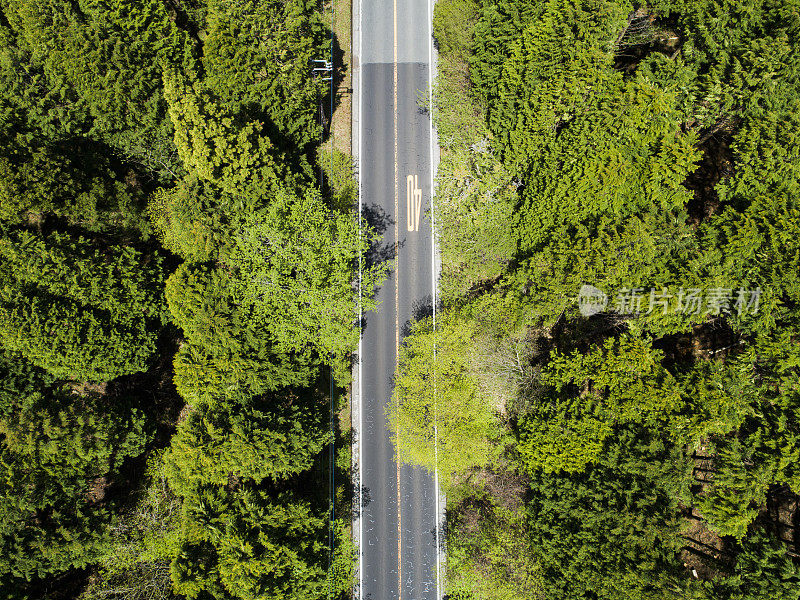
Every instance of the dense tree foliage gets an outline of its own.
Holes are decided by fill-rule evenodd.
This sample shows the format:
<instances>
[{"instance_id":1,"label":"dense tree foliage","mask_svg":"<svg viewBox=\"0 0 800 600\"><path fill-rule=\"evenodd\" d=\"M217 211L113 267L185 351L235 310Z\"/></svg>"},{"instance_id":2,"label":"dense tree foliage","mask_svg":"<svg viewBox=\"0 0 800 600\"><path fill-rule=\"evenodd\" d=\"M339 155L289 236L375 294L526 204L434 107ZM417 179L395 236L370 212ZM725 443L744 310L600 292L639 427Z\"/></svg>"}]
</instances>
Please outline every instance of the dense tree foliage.
<instances>
[{"instance_id":1,"label":"dense tree foliage","mask_svg":"<svg viewBox=\"0 0 800 600\"><path fill-rule=\"evenodd\" d=\"M677 527L677 503L688 495L686 471L688 464L675 447L666 446L631 429L618 429L599 463L577 476L563 473L538 475L531 480L532 499L528 506L534 557L540 564L546 579L545 598L575 597L622 598L685 598L676 556L682 544ZM662 594L652 594L659 588Z\"/></svg>"},{"instance_id":2,"label":"dense tree foliage","mask_svg":"<svg viewBox=\"0 0 800 600\"><path fill-rule=\"evenodd\" d=\"M0 243L0 261L4 282L0 320L0 331L6 347L20 352L33 362L61 378L91 381L106 381L121 375L145 370L149 359L155 350L156 326L167 317L160 290L164 279L158 255L147 255L130 246L113 247L105 250L83 237L54 232L44 237L23 229L7 229Z\"/></svg>"},{"instance_id":3,"label":"dense tree foliage","mask_svg":"<svg viewBox=\"0 0 800 600\"><path fill-rule=\"evenodd\" d=\"M113 514L113 502L103 502L111 478L119 471L125 459L142 453L152 434L149 423L141 409L128 405L109 406L95 394L81 395L58 382L51 374L31 364L18 354L4 351L2 363L3 384L0 390L0 417L2 481L0 500L3 515L1 541L3 547L0 576L29 578L63 571L95 562L107 546Z\"/></svg>"},{"instance_id":4,"label":"dense tree foliage","mask_svg":"<svg viewBox=\"0 0 800 600\"><path fill-rule=\"evenodd\" d=\"M292 0L285 2L243 2L233 6L223 0L211 0L208 7L206 37L204 45L203 62L207 83L224 105L237 114L253 115L265 121L267 135L289 152L301 152L319 140L317 105L320 83L308 75L309 62L321 56L319 50L328 40L320 15L314 11L315 4L306 0Z\"/></svg>"},{"instance_id":5,"label":"dense tree foliage","mask_svg":"<svg viewBox=\"0 0 800 600\"><path fill-rule=\"evenodd\" d=\"M281 351L280 340L265 326L254 320L253 311L236 301L233 288L235 282L227 270L185 263L168 279L166 293L175 321L183 330L187 340L175 358L175 383L182 396L193 405L212 404L217 397L234 398L254 395L286 385L300 385L309 382L313 365L319 361L306 353L294 357Z\"/></svg>"},{"instance_id":6,"label":"dense tree foliage","mask_svg":"<svg viewBox=\"0 0 800 600\"><path fill-rule=\"evenodd\" d=\"M433 469L438 466L443 481L449 481L451 477L472 467L482 467L492 463L498 452L496 443L489 439L494 428L494 417L466 361L466 351L472 342L469 329L461 324L443 322L440 318L434 333L431 321L423 321L417 324L408 344L403 349L400 359L400 371L395 383L395 403L390 412L390 422L400 458Z\"/></svg>"},{"instance_id":7,"label":"dense tree foliage","mask_svg":"<svg viewBox=\"0 0 800 600\"><path fill-rule=\"evenodd\" d=\"M0 411L0 545L0 584L10 597L45 597L66 581L65 596L145 598L318 598L334 585L339 597L349 593L349 583L333 583L333 571L348 576L352 547L343 543L329 572L329 535L345 540L344 522L328 523L326 497L309 483L328 476L321 455L330 444L330 402L323 367L330 367L338 385L347 385L351 353L358 339L354 270L374 239L353 214L356 189L349 157L323 161L318 148L324 131L318 114L329 85L312 74L312 60L330 56L330 36L317 4L305 1L0 0ZM368 268L362 281L366 309L385 267ZM339 165L340 173L320 172L321 163Z\"/></svg>"},{"instance_id":8,"label":"dense tree foliage","mask_svg":"<svg viewBox=\"0 0 800 600\"><path fill-rule=\"evenodd\" d=\"M172 575L176 591L186 597L241 598L275 597L286 598L323 598L326 591L323 565L327 554L320 540L325 529L324 520L312 512L309 506L286 495L274 496L262 490L248 486L241 486L234 493L219 487L199 489L198 495L185 503L184 540L172 565Z\"/></svg>"},{"instance_id":9,"label":"dense tree foliage","mask_svg":"<svg viewBox=\"0 0 800 600\"><path fill-rule=\"evenodd\" d=\"M798 588L797 537L793 530L797 504L798 316L798 164L797 115L800 14L795 0L630 2L623 0L439 0L434 13L434 34L441 52L432 108L443 148L435 209L442 260L440 330L419 322L404 346L396 379L401 430L418 448L406 451L406 459L445 472L450 520L448 591L457 599L507 598L796 598ZM418 450L437 431L449 432L452 413L472 415L473 427L458 434L473 448L492 448L492 460L473 460L468 451L453 456L446 437L436 452ZM524 523L513 523L500 508L512 505L525 512ZM490 585L471 584L479 573Z\"/></svg>"},{"instance_id":10,"label":"dense tree foliage","mask_svg":"<svg viewBox=\"0 0 800 600\"><path fill-rule=\"evenodd\" d=\"M173 490L186 496L202 484L226 485L232 475L260 483L265 479L284 480L311 467L314 458L328 440L323 414L320 408L286 393L286 397L273 397L235 411L228 407L193 411L180 425L165 459L167 477Z\"/></svg>"},{"instance_id":11,"label":"dense tree foliage","mask_svg":"<svg viewBox=\"0 0 800 600\"><path fill-rule=\"evenodd\" d=\"M675 444L695 446L712 434L722 435L742 423L749 412L747 397L731 392L725 373L716 365L703 365L675 376L662 365L664 353L651 347L651 340L645 337L635 338L624 334L617 338L608 338L602 347L585 354L575 353L567 356L554 352L538 379L543 386L542 397L533 409L521 419L520 428L524 433L517 449L539 471L580 471L603 451L606 439L614 434L614 425L636 423L661 431Z\"/></svg>"}]
</instances>

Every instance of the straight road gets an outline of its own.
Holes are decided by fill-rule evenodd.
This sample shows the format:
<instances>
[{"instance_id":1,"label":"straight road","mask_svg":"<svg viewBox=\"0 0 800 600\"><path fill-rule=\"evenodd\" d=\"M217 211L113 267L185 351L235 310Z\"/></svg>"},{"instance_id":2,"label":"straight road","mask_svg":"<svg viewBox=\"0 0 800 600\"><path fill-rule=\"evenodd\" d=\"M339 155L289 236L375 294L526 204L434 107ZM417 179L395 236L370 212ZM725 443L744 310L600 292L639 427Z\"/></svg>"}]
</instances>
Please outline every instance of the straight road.
<instances>
[{"instance_id":1,"label":"straight road","mask_svg":"<svg viewBox=\"0 0 800 600\"><path fill-rule=\"evenodd\" d=\"M431 200L433 148L430 115L418 107L418 96L428 94L432 69L431 0L365 0L360 3L358 154L361 211L387 216L383 243L397 247L395 269L380 291L378 313L368 315L360 344L359 407L359 473L361 489L360 525L359 600L439 600L437 550L440 534L437 524L439 508L435 476L423 470L397 463L393 440L386 423L386 407L391 400L392 380L405 327L415 313L430 311L435 298L433 229L428 215Z\"/></svg>"}]
</instances>

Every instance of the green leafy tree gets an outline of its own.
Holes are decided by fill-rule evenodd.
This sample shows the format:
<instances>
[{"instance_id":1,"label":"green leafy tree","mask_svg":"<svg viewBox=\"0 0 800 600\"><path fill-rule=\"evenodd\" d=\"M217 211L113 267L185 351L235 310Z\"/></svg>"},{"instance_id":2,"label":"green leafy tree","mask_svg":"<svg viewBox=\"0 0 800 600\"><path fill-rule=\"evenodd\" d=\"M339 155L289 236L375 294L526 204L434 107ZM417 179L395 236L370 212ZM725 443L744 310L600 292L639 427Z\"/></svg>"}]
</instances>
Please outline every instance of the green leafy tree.
<instances>
[{"instance_id":1,"label":"green leafy tree","mask_svg":"<svg viewBox=\"0 0 800 600\"><path fill-rule=\"evenodd\" d=\"M716 469L710 495L699 498L698 509L703 516L720 535L731 536L741 539L747 534L748 528L757 516L762 505L766 502L767 490L774 476L769 464L754 465L749 449L743 449L738 439L717 449L715 460Z\"/></svg>"},{"instance_id":2,"label":"green leafy tree","mask_svg":"<svg viewBox=\"0 0 800 600\"><path fill-rule=\"evenodd\" d=\"M504 66L511 54L513 44L530 23L540 18L547 4L536 0L505 0L493 1L481 1L478 21L474 27L474 37L469 58L469 75L475 95L486 105L497 97L497 89ZM459 23L461 25L470 21L466 20ZM445 51L450 46L445 43Z\"/></svg>"},{"instance_id":3,"label":"green leafy tree","mask_svg":"<svg viewBox=\"0 0 800 600\"><path fill-rule=\"evenodd\" d=\"M448 546L447 550L448 596L454 600L522 600L541 597L542 579L539 566L532 557L532 551L524 507L514 503L510 485L501 478L513 479L513 474L503 473L497 477L502 480L500 492L501 497L497 497L479 483L460 485L449 497L447 532ZM454 501L453 496L460 497L467 487L470 496L460 501Z\"/></svg>"},{"instance_id":4,"label":"green leafy tree","mask_svg":"<svg viewBox=\"0 0 800 600\"><path fill-rule=\"evenodd\" d=\"M552 130L554 115L549 122L530 127L551 139L540 142L528 141L529 149L511 138L509 144L520 157L513 161L529 165L531 176L524 190L523 210L518 215L519 236L524 250L534 251L550 240L560 224L592 226L600 215L613 215L618 219L650 210L679 211L688 203L689 194L682 184L688 173L694 170L699 154L695 149L693 136L679 135L679 114L675 109L675 92L659 89L642 78L625 82L613 78L604 90L602 80L598 82L596 92L578 96L587 104L569 109L576 114L563 116L567 120L557 137ZM533 139L534 131L522 130L517 135L526 140Z\"/></svg>"},{"instance_id":5,"label":"green leafy tree","mask_svg":"<svg viewBox=\"0 0 800 600\"><path fill-rule=\"evenodd\" d=\"M172 133L163 96L161 76L164 67L174 63L191 65L191 45L185 32L176 26L165 5L157 0L112 2L103 1L72 3L50 0L39 2L23 0L4 5L4 13L21 51L31 66L38 85L24 95L26 109L29 102L37 105L31 117L36 125L49 124L48 132L57 135L81 133L98 136L154 171L174 177L177 166L169 144ZM36 91L45 97L45 102L34 102ZM60 128L54 121L67 116Z\"/></svg>"},{"instance_id":6,"label":"green leafy tree","mask_svg":"<svg viewBox=\"0 0 800 600\"><path fill-rule=\"evenodd\" d=\"M438 318L435 330L430 318L415 324L401 351L393 401L388 410L390 426L400 459L433 470L437 467L442 484L448 486L454 477L473 467L487 466L497 458L503 447L496 438L496 410L481 393L466 361L466 351L475 335L474 324L453 317Z\"/></svg>"},{"instance_id":7,"label":"green leafy tree","mask_svg":"<svg viewBox=\"0 0 800 600\"><path fill-rule=\"evenodd\" d=\"M456 307L470 334L453 359L459 375L436 410L458 407L491 377L474 369L475 363L503 378L502 366L484 358L487 339L500 338L508 307L520 322L541 332L541 345L559 348L548 361L537 348L517 345L527 386L508 385L504 391L517 438L508 453L531 478L527 492L529 534L523 562L543 577L542 598L624 599L796 597L796 569L777 540L764 536L758 518L773 486L797 487L797 272L797 122L800 15L794 2L655 1L646 5L620 1L555 0L542 2L482 1L477 11L468 3L445 0L437 5L434 32L441 51L440 77L434 89L434 112L446 152L440 165L438 199L445 307ZM484 511L448 541L462 571L449 582L453 597L482 597L475 564L486 568L520 542L489 533L484 536L499 549L480 554L471 543L491 525ZM696 582L682 555L685 509L693 505L712 530L725 537L733 562L713 564L713 579ZM578 319L571 305L582 284L594 284L610 294L609 313L618 310L616 296L622 289L644 291L638 314ZM646 297L650 289L731 293L729 310L678 314L674 295L663 312ZM693 498L687 451L700 446L714 453L712 482ZM415 449L430 447L430 403L422 407L407 429L429 433L414 440ZM739 289L760 289L760 305L740 314L734 304ZM420 396L433 373L419 365L413 388ZM507 593L510 576L487 585L496 596ZM475 464L465 459L454 476L465 478ZM608 340L587 349L586 331ZM402 363L396 381L401 386L410 369Z\"/></svg>"},{"instance_id":8,"label":"green leafy tree","mask_svg":"<svg viewBox=\"0 0 800 600\"><path fill-rule=\"evenodd\" d=\"M188 172L203 181L213 183L227 202L221 205L230 214L243 216L249 202L263 200L266 194L284 186L291 186L292 174L280 160L280 153L263 131L263 123L254 119L242 124L226 107L216 100L205 82L190 79L185 74L172 70L164 73L164 92L175 131L174 143L181 161Z\"/></svg>"},{"instance_id":9,"label":"green leafy tree","mask_svg":"<svg viewBox=\"0 0 800 600\"><path fill-rule=\"evenodd\" d=\"M752 412L736 431L736 437L715 437L717 449L714 480L707 494L699 500L700 510L713 528L722 535L730 535L742 539L765 502L769 487L776 484L788 485L794 492L800 489L800 475L796 466L800 456L800 431L796 426L800 404L800 372L800 353L791 333L787 332L772 339L763 339L746 350L732 364L731 380L727 387L732 394L742 395L752 404Z\"/></svg>"},{"instance_id":10,"label":"green leafy tree","mask_svg":"<svg viewBox=\"0 0 800 600\"><path fill-rule=\"evenodd\" d=\"M447 2L437 3L434 8L433 25L439 52L445 55L456 55L463 60L468 60L473 40L473 27L479 15L480 4L473 0L451 0Z\"/></svg>"},{"instance_id":11,"label":"green leafy tree","mask_svg":"<svg viewBox=\"0 0 800 600\"><path fill-rule=\"evenodd\" d=\"M156 235L164 248L190 262L204 262L216 257L220 247L227 238L226 216L218 208L218 200L216 191L212 185L208 185L193 175L182 180L173 188L161 188L155 192L148 203L147 212Z\"/></svg>"},{"instance_id":12,"label":"green leafy tree","mask_svg":"<svg viewBox=\"0 0 800 600\"><path fill-rule=\"evenodd\" d=\"M18 351L35 363L61 378L96 382L110 380L122 375L145 371L155 350L155 336L142 321L127 325L109 321L101 314L94 313L69 301L45 296L31 297L6 289L0 297L0 339L7 349Z\"/></svg>"},{"instance_id":13,"label":"green leafy tree","mask_svg":"<svg viewBox=\"0 0 800 600\"><path fill-rule=\"evenodd\" d=\"M258 324L270 330L273 336L287 350L299 352L310 346L323 361L333 364L337 381L346 381L349 376L350 356L358 341L358 330L353 326L357 316L357 293L354 289L354 274L359 270L359 258L367 253L373 237L366 225L363 233L359 231L357 220L347 213L330 210L316 191L308 190L301 197L282 192L273 198L265 214L255 214L245 225L228 257L229 264L236 269L237 277L233 285L244 306L251 308ZM360 270L361 299L362 310L373 310L372 290L382 282L385 275L385 264L374 264Z\"/></svg>"},{"instance_id":14,"label":"green leafy tree","mask_svg":"<svg viewBox=\"0 0 800 600\"><path fill-rule=\"evenodd\" d=\"M542 598L569 598L644 599L685 598L691 582L686 580L678 555L683 543L679 525L679 500L687 501L690 469L686 458L679 449L636 427L617 428L606 452L583 473L541 473L530 480L531 497L528 510L532 559L540 564L543 577Z\"/></svg>"},{"instance_id":15,"label":"green leafy tree","mask_svg":"<svg viewBox=\"0 0 800 600\"><path fill-rule=\"evenodd\" d=\"M611 90L618 86L622 76L609 69L612 56L610 47L617 29L622 25L626 14L618 2L593 1L553 0L546 3L541 15L522 31L522 36L511 46L509 59L503 64L502 75L498 83L497 102L490 105L489 116L490 127L499 138L503 149L513 163L523 166L556 139L556 131L592 105L592 98L612 99L615 94Z\"/></svg>"},{"instance_id":16,"label":"green leafy tree","mask_svg":"<svg viewBox=\"0 0 800 600\"><path fill-rule=\"evenodd\" d=\"M788 554L786 546L763 530L758 530L738 544L735 567L728 577L718 578L705 584L709 592L709 597L725 600L766 600L774 598L785 598L789 600L800 598L800 571L797 565Z\"/></svg>"},{"instance_id":17,"label":"green leafy tree","mask_svg":"<svg viewBox=\"0 0 800 600\"><path fill-rule=\"evenodd\" d=\"M175 382L179 393L192 405L213 404L217 399L248 397L289 385L303 386L311 381L314 367L318 364L307 348L292 355L292 347L256 318L252 309L237 302L229 271L185 263L168 279L166 286L166 298L175 323L183 329L186 340L175 359Z\"/></svg>"},{"instance_id":18,"label":"green leafy tree","mask_svg":"<svg viewBox=\"0 0 800 600\"><path fill-rule=\"evenodd\" d=\"M105 311L120 321L147 319L153 321L166 320L166 306L163 296L163 260L158 254L144 252L132 246L123 245L107 248L92 243L84 237L57 232L44 236L35 234L26 229L8 228L0 241L0 260L6 272L12 274L21 285L35 285L53 295L74 299L78 303Z\"/></svg>"},{"instance_id":19,"label":"green leafy tree","mask_svg":"<svg viewBox=\"0 0 800 600\"><path fill-rule=\"evenodd\" d=\"M27 131L17 122L0 124L0 218L10 222L18 222L51 214L67 218L71 223L87 229L110 233L115 229L126 229L148 234L149 230L141 216L145 195L136 180L136 170L110 155L107 146L85 139L54 141L42 139L39 133Z\"/></svg>"},{"instance_id":20,"label":"green leafy tree","mask_svg":"<svg viewBox=\"0 0 800 600\"><path fill-rule=\"evenodd\" d=\"M796 200L797 196L781 191L767 195L751 196L749 206L740 212L728 208L704 228L706 255L715 260L709 270L711 279L719 289L731 290L730 322L739 331L767 336L784 324L797 325L797 316L793 308L800 299L800 250L797 234L800 230L800 207ZM754 304L750 294L758 290L758 306ZM742 306L738 306L740 289L744 293Z\"/></svg>"},{"instance_id":21,"label":"green leafy tree","mask_svg":"<svg viewBox=\"0 0 800 600\"><path fill-rule=\"evenodd\" d=\"M98 600L112 596L125 600L168 600L176 597L172 589L170 566L177 545L180 541L180 523L181 501L169 488L164 471L162 453L158 450L148 457L146 474L134 506L129 508L121 515L112 528L109 548L101 560L96 574L81 593L80 600Z\"/></svg>"},{"instance_id":22,"label":"green leafy tree","mask_svg":"<svg viewBox=\"0 0 800 600\"><path fill-rule=\"evenodd\" d=\"M472 290L500 279L517 251L516 239L508 224L512 220L517 200L517 188L511 175L489 149L455 147L443 156L437 180L436 227L442 254L442 273L439 284L441 298L446 302L465 296Z\"/></svg>"}]
</instances>

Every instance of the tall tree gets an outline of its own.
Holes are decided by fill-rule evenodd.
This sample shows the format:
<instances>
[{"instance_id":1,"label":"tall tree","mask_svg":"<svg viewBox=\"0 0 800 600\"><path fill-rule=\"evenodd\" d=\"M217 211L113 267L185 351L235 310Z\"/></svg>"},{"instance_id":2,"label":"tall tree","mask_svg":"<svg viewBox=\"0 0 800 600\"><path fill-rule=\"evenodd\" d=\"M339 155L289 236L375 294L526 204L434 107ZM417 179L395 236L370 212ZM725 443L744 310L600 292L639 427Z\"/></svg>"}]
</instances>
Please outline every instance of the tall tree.
<instances>
[{"instance_id":1,"label":"tall tree","mask_svg":"<svg viewBox=\"0 0 800 600\"><path fill-rule=\"evenodd\" d=\"M608 450L596 464L580 474L542 473L531 479L531 497L528 510L533 559L539 562L544 578L542 590L544 598L585 598L626 599L685 598L692 581L686 580L678 555L683 543L678 522L680 499L687 501L690 467L680 449L637 427L618 428Z\"/></svg>"},{"instance_id":2,"label":"tall tree","mask_svg":"<svg viewBox=\"0 0 800 600\"><path fill-rule=\"evenodd\" d=\"M214 597L247 600L268 597L315 600L323 597L326 591L322 564L326 555L323 544L319 540L325 523L307 504L287 494L273 496L255 486L244 484L231 491L220 487L204 487L194 496L187 498L184 508L186 537L172 565L172 575L176 591L188 598Z\"/></svg>"},{"instance_id":3,"label":"tall tree","mask_svg":"<svg viewBox=\"0 0 800 600\"><path fill-rule=\"evenodd\" d=\"M6 229L0 241L0 273L4 284L0 294L0 341L7 348L21 352L31 361L61 378L91 381L107 381L121 375L146 370L154 351L157 332L166 313L161 290L163 278L159 256L141 252L130 246L103 247L83 237L57 233L38 235L19 229Z\"/></svg>"},{"instance_id":4,"label":"tall tree","mask_svg":"<svg viewBox=\"0 0 800 600\"><path fill-rule=\"evenodd\" d=\"M290 385L302 386L309 383L318 360L310 352L307 345L297 351L260 319L256 319L253 310L237 301L231 275L226 269L184 263L166 282L166 296L175 323L183 329L187 342L183 345L175 359L175 382L180 394L192 405L212 404L219 399L249 397Z\"/></svg>"},{"instance_id":5,"label":"tall tree","mask_svg":"<svg viewBox=\"0 0 800 600\"><path fill-rule=\"evenodd\" d=\"M384 280L386 264L366 265L359 271L359 259L367 253L375 237L365 222L361 232L357 219L346 212L331 210L315 190L308 189L300 196L280 191L272 200L267 210L248 219L227 258L228 264L236 270L235 293L243 305L252 309L257 324L270 330L279 345L289 351L300 352L310 346L323 362L333 364L338 382L349 379L350 355L357 344L359 332L354 326L359 300L364 311L371 311L375 306L371 292ZM361 299L353 283L356 272L360 279Z\"/></svg>"},{"instance_id":6,"label":"tall tree","mask_svg":"<svg viewBox=\"0 0 800 600\"><path fill-rule=\"evenodd\" d=\"M232 5L222 0L212 0L208 3L207 34L203 48L203 64L207 85L218 94L222 103L235 114L257 116L264 119L267 135L285 150L294 153L305 150L320 139L316 102L324 91L321 79L309 77L309 63L326 55L329 38L319 14L314 11L314 4L304 0L258 2L249 0Z\"/></svg>"},{"instance_id":7,"label":"tall tree","mask_svg":"<svg viewBox=\"0 0 800 600\"><path fill-rule=\"evenodd\" d=\"M709 434L725 434L738 428L748 413L748 399L727 394L720 384L724 376L722 369L699 367L696 373L674 375L661 364L663 353L652 348L650 339L624 334L618 338L610 337L602 345L585 354L576 351L566 356L554 350L550 361L541 373L541 383L552 388L543 392L529 414L522 418L520 439L517 449L530 468L547 472L580 471L600 456L608 439L618 424L634 423L665 432L674 443L695 446Z\"/></svg>"},{"instance_id":8,"label":"tall tree","mask_svg":"<svg viewBox=\"0 0 800 600\"><path fill-rule=\"evenodd\" d=\"M97 561L107 547L110 536L109 528L113 522L113 501L103 497L127 457L140 456L152 435L150 423L140 410L124 405L110 406L98 395L80 395L56 384L52 376L32 365L16 354L5 351L2 362L3 386L0 390L0 434L0 471L0 511L3 516L0 532L1 554L0 575L28 579L82 567Z\"/></svg>"},{"instance_id":9,"label":"tall tree","mask_svg":"<svg viewBox=\"0 0 800 600\"><path fill-rule=\"evenodd\" d=\"M324 412L321 407L305 398L297 398L295 393L288 390L244 403L201 408L192 411L180 425L165 456L166 472L172 489L184 497L203 485L225 486L231 479L244 479L259 483L268 478L274 481L283 480L311 468L315 457L329 440Z\"/></svg>"}]
</instances>

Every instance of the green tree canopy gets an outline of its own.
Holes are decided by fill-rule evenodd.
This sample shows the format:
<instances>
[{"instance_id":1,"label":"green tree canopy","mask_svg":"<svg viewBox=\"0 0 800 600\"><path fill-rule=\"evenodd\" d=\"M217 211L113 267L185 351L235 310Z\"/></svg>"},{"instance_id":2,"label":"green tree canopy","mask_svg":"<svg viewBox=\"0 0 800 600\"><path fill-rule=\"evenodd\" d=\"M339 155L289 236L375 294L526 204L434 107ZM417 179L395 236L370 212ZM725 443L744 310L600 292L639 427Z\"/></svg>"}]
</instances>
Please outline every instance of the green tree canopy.
<instances>
[{"instance_id":1,"label":"green tree canopy","mask_svg":"<svg viewBox=\"0 0 800 600\"><path fill-rule=\"evenodd\" d=\"M288 494L273 496L253 485L242 485L232 491L219 487L203 487L185 502L185 539L172 565L172 576L176 591L188 598L214 597L248 600L254 598L318 599L326 593L323 564L326 556L325 547L319 540L324 527L324 520L314 513L307 503L294 499Z\"/></svg>"},{"instance_id":2,"label":"green tree canopy","mask_svg":"<svg viewBox=\"0 0 800 600\"><path fill-rule=\"evenodd\" d=\"M220 398L250 397L288 385L304 385L310 382L317 360L306 345L294 354L290 345L260 319L256 319L253 310L239 302L234 293L231 274L225 269L185 263L166 281L166 296L175 323L183 329L186 340L175 359L175 382L180 394L192 405L211 404Z\"/></svg>"},{"instance_id":3,"label":"green tree canopy","mask_svg":"<svg viewBox=\"0 0 800 600\"><path fill-rule=\"evenodd\" d=\"M679 449L636 427L616 428L607 452L582 474L542 473L531 479L528 511L533 559L539 563L544 579L542 588L543 598L602 598L610 600L685 598L689 582L683 576L678 554L683 544L678 523L678 501L688 498L689 464Z\"/></svg>"},{"instance_id":4,"label":"green tree canopy","mask_svg":"<svg viewBox=\"0 0 800 600\"><path fill-rule=\"evenodd\" d=\"M207 34L203 49L203 63L206 84L219 96L222 103L235 114L264 116L267 136L277 141L286 151L296 152L319 140L317 102L325 82L309 76L309 63L325 55L330 40L321 19L313 9L315 5L305 0L259 2L250 0L233 5L223 0L213 0L208 3Z\"/></svg>"},{"instance_id":5,"label":"green tree canopy","mask_svg":"<svg viewBox=\"0 0 800 600\"><path fill-rule=\"evenodd\" d=\"M148 420L141 411L131 406L110 406L95 394L82 395L57 385L51 375L33 366L18 355L5 351L2 363L3 386L0 390L0 507L3 517L0 527L0 575L29 579L85 566L98 560L107 545L110 525L113 521L113 502L104 498L106 487L111 484L126 458L141 455L152 434Z\"/></svg>"},{"instance_id":6,"label":"green tree canopy","mask_svg":"<svg viewBox=\"0 0 800 600\"><path fill-rule=\"evenodd\" d=\"M187 496L201 485L225 486L232 478L250 480L258 484L268 477L273 481L282 480L311 468L315 457L328 441L327 423L320 407L294 397L293 392L285 391L251 401L245 405L229 405L193 410L181 424L165 457L166 471L171 488L181 495Z\"/></svg>"},{"instance_id":7,"label":"green tree canopy","mask_svg":"<svg viewBox=\"0 0 800 600\"><path fill-rule=\"evenodd\" d=\"M83 237L57 233L39 235L21 229L6 229L0 239L0 275L4 283L0 295L0 341L7 348L21 352L31 361L61 378L91 381L107 381L121 375L145 370L154 351L158 325L166 315L160 287L163 281L160 258L125 245L105 247Z\"/></svg>"},{"instance_id":8,"label":"green tree canopy","mask_svg":"<svg viewBox=\"0 0 800 600\"><path fill-rule=\"evenodd\" d=\"M771 339L763 338L751 346L732 362L727 388L731 394L745 398L751 405L751 413L736 431L736 436L714 436L717 451L714 480L708 493L699 499L699 508L713 528L721 534L742 538L764 503L770 486L778 484L788 485L795 493L800 492L800 471L796 468L800 457L800 430L797 425L800 406L800 353L794 333L786 332Z\"/></svg>"},{"instance_id":9,"label":"green tree canopy","mask_svg":"<svg viewBox=\"0 0 800 600\"><path fill-rule=\"evenodd\" d=\"M437 468L443 485L448 485L454 476L472 467L488 466L498 457L502 447L493 434L496 429L497 410L480 391L466 359L466 350L471 344L475 332L472 324L453 317L437 319L435 330L431 319L427 319L415 324L412 334L401 349L399 370L396 376L393 402L388 409L389 422L400 459L433 470Z\"/></svg>"},{"instance_id":10,"label":"green tree canopy","mask_svg":"<svg viewBox=\"0 0 800 600\"><path fill-rule=\"evenodd\" d=\"M662 365L663 353L653 348L649 339L630 335L608 338L602 345L585 354L577 352L567 355L554 351L540 378L545 388L530 413L522 419L517 450L532 470L542 469L546 472L579 471L599 456L616 425L634 423L664 432L673 442L696 446L706 435L732 432L742 423L748 412L748 399L727 394L720 384L724 376L722 369L704 365L686 374L674 375Z\"/></svg>"},{"instance_id":11,"label":"green tree canopy","mask_svg":"<svg viewBox=\"0 0 800 600\"><path fill-rule=\"evenodd\" d=\"M345 381L349 378L350 354L357 344L359 333L354 324L357 319L358 293L354 286L355 273L359 273L362 293L361 304L364 311L373 310L372 290L384 281L385 264L366 265L359 272L359 257L366 255L374 238L365 222L360 232L357 220L347 213L329 210L316 190L307 190L302 196L296 196L283 192L274 197L266 212L253 214L246 222L227 258L228 264L235 269L236 277L233 287L243 306L251 309L258 325L269 329L282 348L300 353L310 346L321 360L334 366L337 380Z\"/></svg>"}]
</instances>

